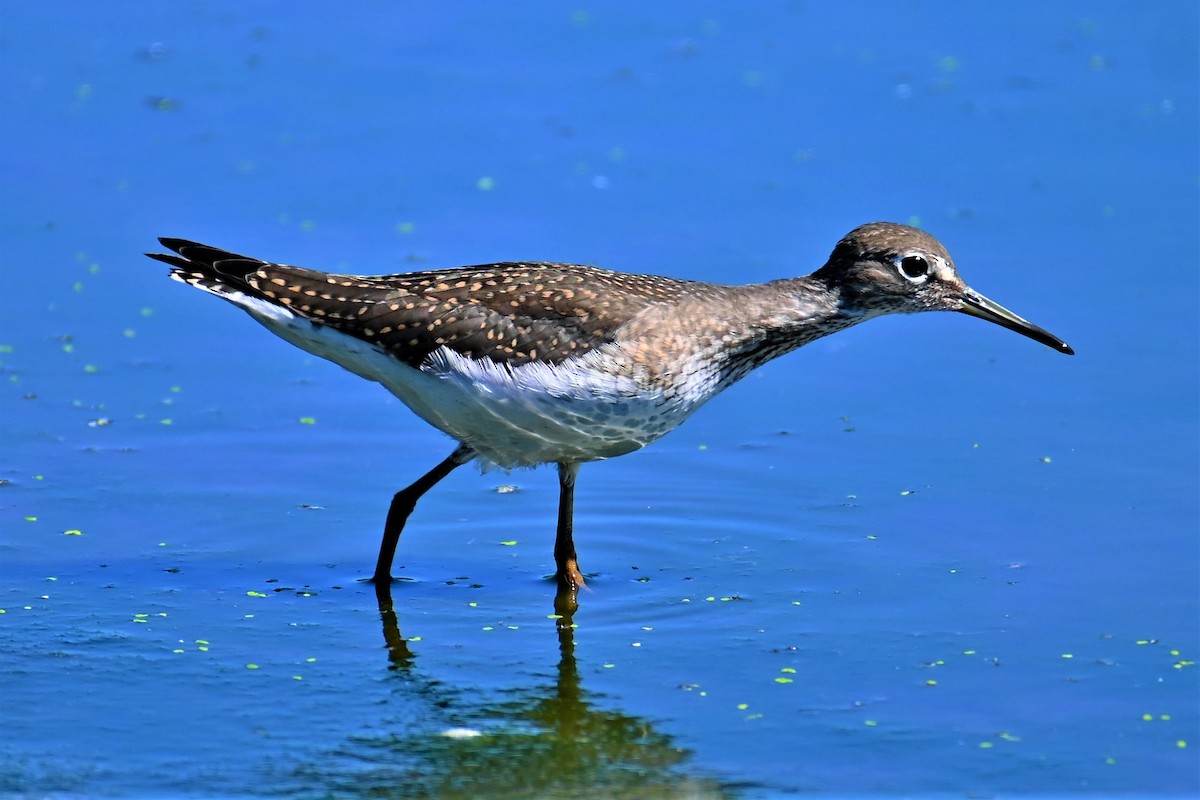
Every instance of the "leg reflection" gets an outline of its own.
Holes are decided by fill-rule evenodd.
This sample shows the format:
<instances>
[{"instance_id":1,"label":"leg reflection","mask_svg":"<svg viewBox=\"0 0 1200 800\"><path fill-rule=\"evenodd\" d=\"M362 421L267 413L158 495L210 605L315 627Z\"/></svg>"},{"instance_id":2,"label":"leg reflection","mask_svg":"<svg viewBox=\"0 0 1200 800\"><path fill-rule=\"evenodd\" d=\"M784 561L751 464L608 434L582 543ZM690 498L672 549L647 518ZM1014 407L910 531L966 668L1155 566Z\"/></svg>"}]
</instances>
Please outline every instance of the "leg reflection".
<instances>
[{"instance_id":1,"label":"leg reflection","mask_svg":"<svg viewBox=\"0 0 1200 800\"><path fill-rule=\"evenodd\" d=\"M390 581L375 582L375 591L379 609L385 645L388 652L388 658L393 669L407 668L411 666L414 656L400 632L399 626L392 599Z\"/></svg>"},{"instance_id":2,"label":"leg reflection","mask_svg":"<svg viewBox=\"0 0 1200 800\"><path fill-rule=\"evenodd\" d=\"M630 715L614 708L613 700L594 697L584 688L578 666L574 625L567 614L557 621L558 663L553 679L517 681L517 685L488 690L468 680L421 674L415 655L401 634L389 582L375 584L389 667L404 676L396 685L401 710L393 725L374 723L372 732L345 743L331 763L353 763L353 775L336 784L343 790L352 786L354 796L405 797L499 797L564 796L727 798L719 782L689 774L690 754L668 735L656 730L650 716ZM514 653L509 644L495 663L490 653L475 653L466 659L462 669L488 671L501 667L509 677ZM428 706L427 719L442 720L432 728L414 721L412 702ZM526 676L539 672L526 658L520 672ZM494 647L495 638L480 637L474 647ZM328 773L327 762L308 776ZM481 675L482 686L493 684Z\"/></svg>"}]
</instances>

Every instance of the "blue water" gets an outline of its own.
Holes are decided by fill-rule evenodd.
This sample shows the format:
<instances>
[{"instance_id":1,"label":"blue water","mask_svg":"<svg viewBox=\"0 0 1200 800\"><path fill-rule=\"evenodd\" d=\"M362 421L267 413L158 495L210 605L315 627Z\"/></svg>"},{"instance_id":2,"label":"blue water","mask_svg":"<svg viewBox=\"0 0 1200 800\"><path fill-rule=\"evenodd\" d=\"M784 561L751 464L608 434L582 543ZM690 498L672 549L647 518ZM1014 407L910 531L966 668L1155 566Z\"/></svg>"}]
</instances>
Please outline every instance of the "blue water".
<instances>
[{"instance_id":1,"label":"blue water","mask_svg":"<svg viewBox=\"0 0 1200 800\"><path fill-rule=\"evenodd\" d=\"M0 795L422 797L1132 794L1189 796L1200 790L1200 578L1198 8L1192 2L912 3L401 4L369 2L318 10L285 3L6 4L0 15L0 703ZM142 254L161 235L188 237L273 260L370 274L515 259L559 260L733 283L811 272L845 231L872 218L918 223L945 241L971 285L1072 343L1074 359L959 314L886 319L841 333L760 369L650 450L582 469L577 498L576 537L591 586L569 636L550 621L554 472L456 473L422 501L400 546L394 620L379 613L367 576L390 494L448 454L452 445L381 390L279 341L235 309L173 282Z\"/></svg>"}]
</instances>

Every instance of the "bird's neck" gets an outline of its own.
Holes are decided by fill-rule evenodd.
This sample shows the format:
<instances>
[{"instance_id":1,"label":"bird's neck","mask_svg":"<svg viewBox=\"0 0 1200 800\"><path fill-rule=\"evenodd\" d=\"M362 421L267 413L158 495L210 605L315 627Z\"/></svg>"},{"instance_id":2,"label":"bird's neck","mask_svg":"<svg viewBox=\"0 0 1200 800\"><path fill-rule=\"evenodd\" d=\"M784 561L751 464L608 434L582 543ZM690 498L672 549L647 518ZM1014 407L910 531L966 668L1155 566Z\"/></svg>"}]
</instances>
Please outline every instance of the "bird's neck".
<instances>
[{"instance_id":1,"label":"bird's neck","mask_svg":"<svg viewBox=\"0 0 1200 800\"><path fill-rule=\"evenodd\" d=\"M725 320L740 340L739 345L753 349L764 346L783 349L777 355L796 349L815 340L856 324L871 316L848 306L838 286L814 276L808 276L732 288L730 305L733 312Z\"/></svg>"},{"instance_id":2,"label":"bird's neck","mask_svg":"<svg viewBox=\"0 0 1200 800\"><path fill-rule=\"evenodd\" d=\"M711 286L689 298L646 311L619 331L620 352L633 374L660 385L686 385L697 403L718 393L759 366L819 338L851 326L871 316L854 312L846 307L836 285L812 276L741 286Z\"/></svg>"},{"instance_id":3,"label":"bird's neck","mask_svg":"<svg viewBox=\"0 0 1200 800\"><path fill-rule=\"evenodd\" d=\"M729 345L723 352L720 383L728 386L759 366L823 337L857 324L874 315L859 313L844 304L842 295L836 286L813 276L731 288L727 315L717 321L723 329L721 335Z\"/></svg>"}]
</instances>

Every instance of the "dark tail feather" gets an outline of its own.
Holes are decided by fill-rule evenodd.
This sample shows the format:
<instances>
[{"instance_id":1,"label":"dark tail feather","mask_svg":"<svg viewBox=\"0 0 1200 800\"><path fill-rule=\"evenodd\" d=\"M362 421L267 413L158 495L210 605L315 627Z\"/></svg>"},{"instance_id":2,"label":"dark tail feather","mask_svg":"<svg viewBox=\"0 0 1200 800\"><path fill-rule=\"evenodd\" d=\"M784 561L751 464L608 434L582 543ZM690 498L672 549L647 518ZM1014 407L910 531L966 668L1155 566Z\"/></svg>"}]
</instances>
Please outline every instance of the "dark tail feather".
<instances>
[{"instance_id":1,"label":"dark tail feather","mask_svg":"<svg viewBox=\"0 0 1200 800\"><path fill-rule=\"evenodd\" d=\"M249 288L246 283L247 276L261 268L265 262L185 239L162 237L158 241L179 255L163 253L145 253L149 258L171 265L175 276L190 282L195 279L220 283L230 283L241 288Z\"/></svg>"}]
</instances>

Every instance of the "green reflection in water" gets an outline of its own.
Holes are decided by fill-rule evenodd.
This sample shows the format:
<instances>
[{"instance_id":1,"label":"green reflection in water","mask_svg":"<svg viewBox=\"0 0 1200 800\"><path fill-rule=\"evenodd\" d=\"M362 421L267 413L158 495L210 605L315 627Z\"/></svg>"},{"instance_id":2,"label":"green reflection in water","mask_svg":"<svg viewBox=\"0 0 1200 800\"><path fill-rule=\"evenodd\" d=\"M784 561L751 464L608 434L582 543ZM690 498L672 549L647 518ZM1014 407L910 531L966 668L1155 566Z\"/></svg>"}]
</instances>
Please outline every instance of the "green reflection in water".
<instances>
[{"instance_id":1,"label":"green reflection in water","mask_svg":"<svg viewBox=\"0 0 1200 800\"><path fill-rule=\"evenodd\" d=\"M595 698L582 687L575 656L574 630L568 618L557 626L560 656L555 680L547 685L513 690L498 701L481 700L471 691L460 691L418 674L415 657L401 634L388 589L379 592L381 620L391 666L400 678L416 683L414 690L463 727L355 737L319 764L301 765L291 778L317 796L391 798L727 798L737 796L734 789L711 778L687 774L688 753L644 718L593 706Z\"/></svg>"}]
</instances>

